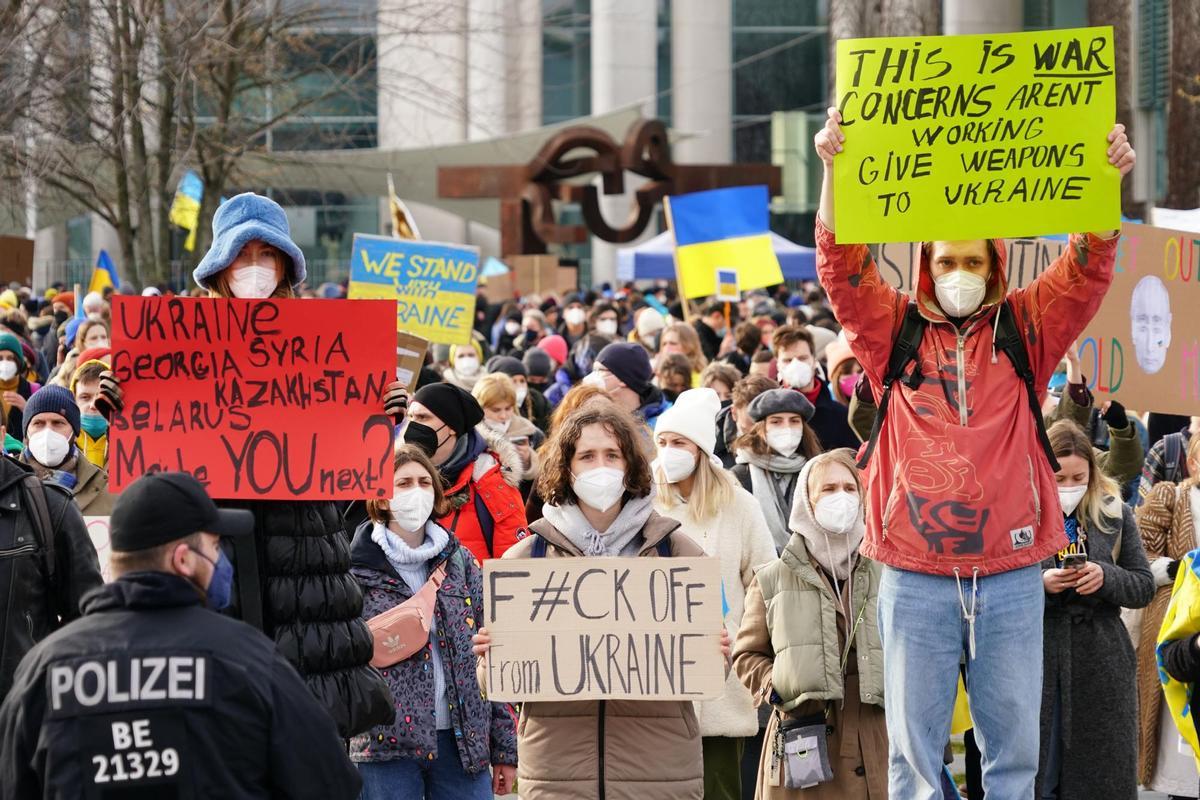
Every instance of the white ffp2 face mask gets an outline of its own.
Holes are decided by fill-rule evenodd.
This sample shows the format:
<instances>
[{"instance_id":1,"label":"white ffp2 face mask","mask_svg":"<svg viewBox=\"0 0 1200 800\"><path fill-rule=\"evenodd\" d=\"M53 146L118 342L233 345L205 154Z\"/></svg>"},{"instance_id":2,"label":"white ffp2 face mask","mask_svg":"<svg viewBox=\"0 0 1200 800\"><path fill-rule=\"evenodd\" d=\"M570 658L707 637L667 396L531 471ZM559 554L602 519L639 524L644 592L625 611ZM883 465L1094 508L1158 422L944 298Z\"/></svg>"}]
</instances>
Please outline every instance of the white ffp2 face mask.
<instances>
[{"instance_id":1,"label":"white ffp2 face mask","mask_svg":"<svg viewBox=\"0 0 1200 800\"><path fill-rule=\"evenodd\" d=\"M817 502L814 509L814 516L818 524L830 533L842 535L849 534L854 528L859 519L861 512L861 505L858 496L844 491L839 491L822 497Z\"/></svg>"},{"instance_id":2,"label":"white ffp2 face mask","mask_svg":"<svg viewBox=\"0 0 1200 800\"><path fill-rule=\"evenodd\" d=\"M433 491L417 487L412 489L396 491L389 502L389 507L392 514L399 527L406 531L414 533L423 529L433 510L434 496Z\"/></svg>"},{"instance_id":3,"label":"white ffp2 face mask","mask_svg":"<svg viewBox=\"0 0 1200 800\"><path fill-rule=\"evenodd\" d=\"M987 284L985 279L965 270L955 269L935 279L935 292L939 305L948 316L959 318L969 316L979 309L986 294Z\"/></svg>"},{"instance_id":4,"label":"white ffp2 face mask","mask_svg":"<svg viewBox=\"0 0 1200 800\"><path fill-rule=\"evenodd\" d=\"M1058 486L1058 494L1064 515L1071 515L1076 510L1086 493L1088 487L1086 484L1077 486Z\"/></svg>"},{"instance_id":5,"label":"white ffp2 face mask","mask_svg":"<svg viewBox=\"0 0 1200 800\"><path fill-rule=\"evenodd\" d=\"M577 307L572 307L564 310L563 317L565 321L572 326L579 326L586 320L586 314L583 308Z\"/></svg>"},{"instance_id":6,"label":"white ffp2 face mask","mask_svg":"<svg viewBox=\"0 0 1200 800\"><path fill-rule=\"evenodd\" d=\"M229 288L235 298L246 299L262 299L269 298L278 286L274 268L255 264L237 268L232 271L229 280Z\"/></svg>"},{"instance_id":7,"label":"white ffp2 face mask","mask_svg":"<svg viewBox=\"0 0 1200 800\"><path fill-rule=\"evenodd\" d=\"M616 336L618 329L618 324L616 320L607 319L603 319L596 322L596 331L601 334L607 336Z\"/></svg>"},{"instance_id":8,"label":"white ffp2 face mask","mask_svg":"<svg viewBox=\"0 0 1200 800\"><path fill-rule=\"evenodd\" d=\"M8 361L4 361L0 363L0 380L10 380L16 376L19 368L15 362Z\"/></svg>"},{"instance_id":9,"label":"white ffp2 face mask","mask_svg":"<svg viewBox=\"0 0 1200 800\"><path fill-rule=\"evenodd\" d=\"M480 368L480 363L478 359L472 356L463 356L455 359L455 371L459 374L465 377L471 377L477 374Z\"/></svg>"},{"instance_id":10,"label":"white ffp2 face mask","mask_svg":"<svg viewBox=\"0 0 1200 800\"><path fill-rule=\"evenodd\" d=\"M624 492L625 475L623 471L612 467L599 467L572 477L572 487L580 501L601 512L609 510L620 498Z\"/></svg>"},{"instance_id":11,"label":"white ffp2 face mask","mask_svg":"<svg viewBox=\"0 0 1200 800\"><path fill-rule=\"evenodd\" d=\"M29 436L29 449L34 458L43 466L52 468L60 466L66 459L70 451L70 441L64 436L48 428L44 428Z\"/></svg>"},{"instance_id":12,"label":"white ffp2 face mask","mask_svg":"<svg viewBox=\"0 0 1200 800\"><path fill-rule=\"evenodd\" d=\"M518 386L516 390L516 405L519 407L523 406L528 395L528 389L524 386Z\"/></svg>"},{"instance_id":13,"label":"white ffp2 face mask","mask_svg":"<svg viewBox=\"0 0 1200 800\"><path fill-rule=\"evenodd\" d=\"M789 388L802 389L812 384L814 373L813 366L806 361L794 357L783 369L780 376Z\"/></svg>"},{"instance_id":14,"label":"white ffp2 face mask","mask_svg":"<svg viewBox=\"0 0 1200 800\"><path fill-rule=\"evenodd\" d=\"M657 461L668 483L676 483L692 475L697 465L696 457L687 451L676 447L664 447L659 450Z\"/></svg>"},{"instance_id":15,"label":"white ffp2 face mask","mask_svg":"<svg viewBox=\"0 0 1200 800\"><path fill-rule=\"evenodd\" d=\"M769 447L781 456L792 456L803 439L803 431L795 428L776 428L767 432L765 438Z\"/></svg>"}]
</instances>

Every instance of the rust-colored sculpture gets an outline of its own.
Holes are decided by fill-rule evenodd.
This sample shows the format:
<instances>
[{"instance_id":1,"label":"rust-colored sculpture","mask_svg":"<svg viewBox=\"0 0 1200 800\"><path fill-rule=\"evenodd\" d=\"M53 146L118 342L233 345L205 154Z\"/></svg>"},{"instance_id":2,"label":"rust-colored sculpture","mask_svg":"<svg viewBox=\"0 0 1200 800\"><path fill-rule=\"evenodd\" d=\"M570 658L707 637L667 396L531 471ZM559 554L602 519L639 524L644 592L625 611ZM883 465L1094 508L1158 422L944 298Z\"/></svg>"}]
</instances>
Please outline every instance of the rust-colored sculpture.
<instances>
[{"instance_id":1,"label":"rust-colored sculpture","mask_svg":"<svg viewBox=\"0 0 1200 800\"><path fill-rule=\"evenodd\" d=\"M645 231L664 196L729 186L767 184L771 195L780 193L781 168L767 164L684 165L673 163L665 125L659 120L640 120L631 127L622 146L604 131L588 126L569 127L553 136L528 165L439 167L438 192L442 198L499 198L501 205L501 249L505 255L546 253L548 244L582 243L591 234L614 244L632 241ZM635 203L622 227L612 228L601 214L598 188L589 178L599 173L605 194L623 194L625 170L648 179L635 193ZM555 216L553 201L579 204L585 225L559 224Z\"/></svg>"}]
</instances>

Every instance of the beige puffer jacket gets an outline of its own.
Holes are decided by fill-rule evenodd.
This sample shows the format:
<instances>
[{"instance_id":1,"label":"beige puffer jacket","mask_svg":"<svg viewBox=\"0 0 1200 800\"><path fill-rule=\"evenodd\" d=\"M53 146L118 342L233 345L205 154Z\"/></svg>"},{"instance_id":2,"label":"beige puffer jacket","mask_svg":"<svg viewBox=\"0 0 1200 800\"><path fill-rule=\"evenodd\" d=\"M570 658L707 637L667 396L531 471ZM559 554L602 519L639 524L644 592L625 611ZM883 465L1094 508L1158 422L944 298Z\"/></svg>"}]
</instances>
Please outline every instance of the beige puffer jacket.
<instances>
[{"instance_id":1,"label":"beige puffer jacket","mask_svg":"<svg viewBox=\"0 0 1200 800\"><path fill-rule=\"evenodd\" d=\"M567 702L530 702L523 705L518 725L518 783L522 800L702 800L703 794L703 763L699 725L692 702L611 700ZM697 557L706 555L699 545L677 530L679 523L652 512L642 532L645 542L638 557L657 557L655 547L662 538L669 537L673 557ZM546 558L581 557L581 553L544 518L529 527L547 540ZM527 537L506 552L504 558L530 558L534 537Z\"/></svg>"}]
</instances>

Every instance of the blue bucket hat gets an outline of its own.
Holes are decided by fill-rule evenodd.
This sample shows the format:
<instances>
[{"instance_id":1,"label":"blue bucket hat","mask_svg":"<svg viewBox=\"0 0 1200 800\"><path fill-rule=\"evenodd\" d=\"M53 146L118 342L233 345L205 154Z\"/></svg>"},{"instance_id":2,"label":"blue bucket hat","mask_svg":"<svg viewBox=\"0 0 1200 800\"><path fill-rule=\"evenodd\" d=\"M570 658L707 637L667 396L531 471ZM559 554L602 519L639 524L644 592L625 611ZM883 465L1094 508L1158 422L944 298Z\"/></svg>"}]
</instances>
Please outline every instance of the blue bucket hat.
<instances>
[{"instance_id":1,"label":"blue bucket hat","mask_svg":"<svg viewBox=\"0 0 1200 800\"><path fill-rule=\"evenodd\" d=\"M213 219L213 244L193 273L194 281L203 288L210 288L209 280L229 266L248 242L258 239L277 248L290 257L291 263L288 278L294 287L300 284L306 279L306 266L303 253L290 237L290 228L283 208L272 199L250 192L233 197L218 208Z\"/></svg>"}]
</instances>

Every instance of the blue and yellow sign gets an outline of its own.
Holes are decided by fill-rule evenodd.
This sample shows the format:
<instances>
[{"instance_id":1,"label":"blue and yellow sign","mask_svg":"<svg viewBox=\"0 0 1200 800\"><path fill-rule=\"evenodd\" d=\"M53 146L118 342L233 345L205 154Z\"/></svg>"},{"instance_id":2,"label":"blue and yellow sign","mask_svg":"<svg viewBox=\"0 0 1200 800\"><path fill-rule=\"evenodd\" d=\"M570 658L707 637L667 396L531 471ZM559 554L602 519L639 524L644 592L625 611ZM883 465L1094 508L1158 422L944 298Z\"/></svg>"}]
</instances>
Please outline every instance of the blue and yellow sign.
<instances>
[{"instance_id":1,"label":"blue and yellow sign","mask_svg":"<svg viewBox=\"0 0 1200 800\"><path fill-rule=\"evenodd\" d=\"M354 235L348 296L352 299L395 299L397 303L397 329L437 343L462 344L469 342L474 319L477 285L480 272L480 255L477 247L359 234Z\"/></svg>"}]
</instances>

